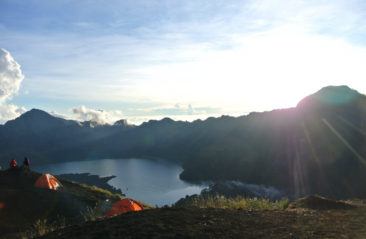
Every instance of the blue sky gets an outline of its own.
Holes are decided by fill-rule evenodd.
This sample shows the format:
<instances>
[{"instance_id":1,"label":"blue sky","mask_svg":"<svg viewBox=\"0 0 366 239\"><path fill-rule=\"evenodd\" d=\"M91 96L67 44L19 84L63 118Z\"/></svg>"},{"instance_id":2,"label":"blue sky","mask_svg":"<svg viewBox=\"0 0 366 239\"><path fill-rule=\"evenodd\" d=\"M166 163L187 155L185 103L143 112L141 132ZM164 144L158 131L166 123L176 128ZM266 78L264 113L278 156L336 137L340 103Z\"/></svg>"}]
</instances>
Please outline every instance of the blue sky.
<instances>
[{"instance_id":1,"label":"blue sky","mask_svg":"<svg viewBox=\"0 0 366 239\"><path fill-rule=\"evenodd\" d=\"M362 1L325 0L291 1L280 0L224 1L215 0L175 1L113 1L81 0L77 1L57 0L0 0L0 48L5 49L20 66L24 79L16 78L17 90L0 103L0 121L4 122L29 109L38 108L60 115L81 120L92 119L107 122L125 118L134 123L170 116L175 119L190 120L223 114L240 115L253 111L261 111L295 106L300 99L324 86L346 84L366 94L365 72L366 54L366 3Z\"/></svg>"}]
</instances>

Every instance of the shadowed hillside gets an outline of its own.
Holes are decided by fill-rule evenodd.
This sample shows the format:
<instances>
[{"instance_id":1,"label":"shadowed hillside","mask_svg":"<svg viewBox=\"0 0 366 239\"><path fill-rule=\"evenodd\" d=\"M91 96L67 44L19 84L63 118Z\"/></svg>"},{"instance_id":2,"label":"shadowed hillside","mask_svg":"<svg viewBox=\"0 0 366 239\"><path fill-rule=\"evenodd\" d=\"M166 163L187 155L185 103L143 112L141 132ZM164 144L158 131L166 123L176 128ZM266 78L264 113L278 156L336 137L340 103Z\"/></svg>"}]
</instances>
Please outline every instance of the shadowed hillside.
<instances>
[{"instance_id":1,"label":"shadowed hillside","mask_svg":"<svg viewBox=\"0 0 366 239\"><path fill-rule=\"evenodd\" d=\"M213 180L232 180L275 187L291 195L299 196L311 193L315 193L334 198L359 197L366 198L366 143L366 97L345 86L330 86L323 89L305 98L294 108L258 113L252 113L246 116L236 117L225 116L191 122L174 121L168 118L158 121L152 120L139 126L128 125L122 120L113 125L99 125L88 122L82 123L56 118L40 110L32 110L0 127L0 163L5 166L12 157L30 156L32 163L57 162L103 158L150 157L165 158L182 163L184 170L180 178L190 181Z\"/></svg>"},{"instance_id":2,"label":"shadowed hillside","mask_svg":"<svg viewBox=\"0 0 366 239\"><path fill-rule=\"evenodd\" d=\"M327 87L301 101L296 108L260 113L254 113L237 119L233 128L220 137L214 138L212 143L200 149L196 155L185 162L182 178L187 180L226 179L237 180L257 184L269 185L284 189L298 196L310 193L317 193L337 198L352 196L366 197L366 191L363 186L366 182L366 167L364 155L366 155L366 97L347 87Z\"/></svg>"},{"instance_id":3,"label":"shadowed hillside","mask_svg":"<svg viewBox=\"0 0 366 239\"><path fill-rule=\"evenodd\" d=\"M20 232L31 229L38 221L44 221L50 224L64 222L66 225L72 223L78 223L85 220L85 217L88 217L90 213L106 204L107 206L120 199L123 195L113 194L105 190L94 187L91 187L60 178L58 178L64 187L57 191L33 186L41 174L30 170L26 168L15 168L4 171L0 171L0 239L6 234ZM10 238L6 235L5 238Z\"/></svg>"}]
</instances>

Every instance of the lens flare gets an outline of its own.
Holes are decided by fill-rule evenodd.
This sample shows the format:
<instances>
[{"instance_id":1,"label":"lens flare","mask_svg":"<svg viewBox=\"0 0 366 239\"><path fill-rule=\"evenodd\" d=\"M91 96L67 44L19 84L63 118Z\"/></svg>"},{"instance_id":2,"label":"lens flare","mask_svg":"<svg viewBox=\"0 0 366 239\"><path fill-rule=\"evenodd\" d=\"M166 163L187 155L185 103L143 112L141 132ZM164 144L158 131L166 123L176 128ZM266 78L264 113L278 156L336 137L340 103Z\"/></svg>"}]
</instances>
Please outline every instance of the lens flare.
<instances>
[{"instance_id":1,"label":"lens flare","mask_svg":"<svg viewBox=\"0 0 366 239\"><path fill-rule=\"evenodd\" d=\"M349 143L334 127L324 118L322 120L324 123L338 139L351 151L364 166L366 166L366 160L352 147Z\"/></svg>"}]
</instances>

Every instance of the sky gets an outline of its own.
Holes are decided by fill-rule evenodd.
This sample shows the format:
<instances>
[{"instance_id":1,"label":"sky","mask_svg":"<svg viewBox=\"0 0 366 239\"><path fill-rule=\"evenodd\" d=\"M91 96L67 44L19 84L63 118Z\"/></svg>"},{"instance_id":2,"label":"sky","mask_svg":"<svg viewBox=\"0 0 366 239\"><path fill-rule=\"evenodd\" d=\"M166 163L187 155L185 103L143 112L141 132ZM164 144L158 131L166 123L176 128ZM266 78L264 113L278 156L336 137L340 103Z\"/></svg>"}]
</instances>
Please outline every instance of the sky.
<instances>
[{"instance_id":1,"label":"sky","mask_svg":"<svg viewBox=\"0 0 366 239\"><path fill-rule=\"evenodd\" d=\"M281 108L294 107L303 98L328 85L346 85L366 94L366 2L362 0L162 0L77 0L0 0L0 124L4 123L33 108L41 109L57 116L79 120L93 120L103 123L111 123L120 119L127 119L129 123L139 124L144 121L168 117L178 120L191 120L223 115L244 115L254 111L264 111Z\"/></svg>"}]
</instances>

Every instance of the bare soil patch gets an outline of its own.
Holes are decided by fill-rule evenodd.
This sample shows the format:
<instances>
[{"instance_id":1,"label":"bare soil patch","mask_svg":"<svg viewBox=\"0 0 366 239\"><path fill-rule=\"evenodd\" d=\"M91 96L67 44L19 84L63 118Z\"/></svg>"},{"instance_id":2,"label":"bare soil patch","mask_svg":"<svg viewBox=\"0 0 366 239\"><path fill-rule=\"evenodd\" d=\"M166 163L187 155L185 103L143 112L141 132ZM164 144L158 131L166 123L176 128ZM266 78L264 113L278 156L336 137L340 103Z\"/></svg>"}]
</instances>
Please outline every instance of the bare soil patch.
<instances>
[{"instance_id":1,"label":"bare soil patch","mask_svg":"<svg viewBox=\"0 0 366 239\"><path fill-rule=\"evenodd\" d=\"M341 201L337 201L329 199L316 195L310 195L305 197L304 197L297 200L290 204L288 207L290 209L302 208L306 209L323 210L334 210L332 209L340 210L344 209L345 210L349 209L353 209L356 207L355 206L345 202Z\"/></svg>"}]
</instances>

